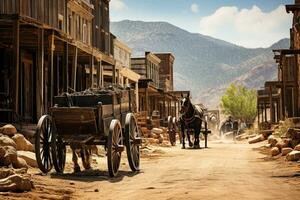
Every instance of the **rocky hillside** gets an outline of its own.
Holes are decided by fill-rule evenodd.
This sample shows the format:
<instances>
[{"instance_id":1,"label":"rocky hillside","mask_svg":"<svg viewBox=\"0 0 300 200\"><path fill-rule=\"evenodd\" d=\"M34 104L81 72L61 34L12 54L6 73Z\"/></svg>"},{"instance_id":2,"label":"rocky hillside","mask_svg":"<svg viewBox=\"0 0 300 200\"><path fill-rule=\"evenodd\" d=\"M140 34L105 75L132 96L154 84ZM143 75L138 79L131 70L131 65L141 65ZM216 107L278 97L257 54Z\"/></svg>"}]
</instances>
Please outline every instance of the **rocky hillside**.
<instances>
[{"instance_id":1,"label":"rocky hillside","mask_svg":"<svg viewBox=\"0 0 300 200\"><path fill-rule=\"evenodd\" d=\"M257 87L263 84L263 80L275 77L276 70L276 66L273 60L272 48L285 48L289 46L287 38L268 48L249 49L207 36L199 34L191 33L165 22L146 22L125 20L120 22L113 22L111 25L111 31L134 50L134 55L143 55L144 51L163 52L172 52L175 56L174 77L175 75L175 90L191 90L194 101L200 101L213 107L217 105L219 97L226 86L233 81L239 82L251 87Z\"/></svg>"}]
</instances>

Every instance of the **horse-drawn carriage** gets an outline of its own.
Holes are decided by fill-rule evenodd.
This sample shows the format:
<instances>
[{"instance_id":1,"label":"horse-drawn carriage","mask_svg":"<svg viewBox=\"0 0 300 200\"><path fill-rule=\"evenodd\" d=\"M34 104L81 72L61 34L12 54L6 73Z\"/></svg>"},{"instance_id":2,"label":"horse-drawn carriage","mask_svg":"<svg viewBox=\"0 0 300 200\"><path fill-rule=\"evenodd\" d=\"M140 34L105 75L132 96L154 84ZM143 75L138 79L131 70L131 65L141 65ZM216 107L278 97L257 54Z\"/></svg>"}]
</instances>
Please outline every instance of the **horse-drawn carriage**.
<instances>
[{"instance_id":1,"label":"horse-drawn carriage","mask_svg":"<svg viewBox=\"0 0 300 200\"><path fill-rule=\"evenodd\" d=\"M132 171L139 170L140 155L139 148L141 141L140 135L136 120L132 111L134 95L133 91L129 88L125 89L119 89L111 86L109 89L75 93L71 95L67 94L54 97L54 106L49 109L49 114L41 117L38 123L37 128L35 142L35 149L37 162L39 167L42 172L47 173L54 167L56 171L62 173L64 170L66 159L66 146L74 144L83 145L104 145L107 152L107 159L109 175L113 177L117 175L119 169L122 152L126 149L129 164Z\"/></svg>"}]
</instances>

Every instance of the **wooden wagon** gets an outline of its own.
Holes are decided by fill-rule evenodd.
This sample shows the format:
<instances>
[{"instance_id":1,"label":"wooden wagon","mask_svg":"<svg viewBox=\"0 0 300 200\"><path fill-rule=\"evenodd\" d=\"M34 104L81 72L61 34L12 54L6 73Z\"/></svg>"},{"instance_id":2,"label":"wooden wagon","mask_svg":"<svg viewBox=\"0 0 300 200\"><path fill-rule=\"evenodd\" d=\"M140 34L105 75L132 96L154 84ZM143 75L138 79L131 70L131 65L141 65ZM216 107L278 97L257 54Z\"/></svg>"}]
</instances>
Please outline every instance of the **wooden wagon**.
<instances>
[{"instance_id":1,"label":"wooden wagon","mask_svg":"<svg viewBox=\"0 0 300 200\"><path fill-rule=\"evenodd\" d=\"M37 128L35 142L35 149L37 162L41 171L45 173L49 172L54 167L57 172L62 173L66 162L66 146L75 143L87 145L104 145L107 152L107 160L109 176L113 177L117 175L119 169L122 152L126 149L129 164L132 171L139 171L140 155L139 147L141 143L140 135L136 120L132 110L134 95L132 90L126 89L116 91L112 88L109 90L103 90L87 94L78 94L58 96L54 98L54 102L55 106L49 109L49 115L45 115L40 118Z\"/></svg>"}]
</instances>

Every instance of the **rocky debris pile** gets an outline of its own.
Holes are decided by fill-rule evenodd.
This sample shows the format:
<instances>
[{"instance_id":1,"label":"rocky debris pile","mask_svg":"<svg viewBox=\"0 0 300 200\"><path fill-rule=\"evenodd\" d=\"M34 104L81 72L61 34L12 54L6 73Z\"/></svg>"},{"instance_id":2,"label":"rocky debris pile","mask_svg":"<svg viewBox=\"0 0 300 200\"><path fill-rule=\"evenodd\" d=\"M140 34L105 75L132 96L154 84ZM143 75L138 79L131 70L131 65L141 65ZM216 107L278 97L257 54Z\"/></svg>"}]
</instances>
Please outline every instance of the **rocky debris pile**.
<instances>
[{"instance_id":1,"label":"rocky debris pile","mask_svg":"<svg viewBox=\"0 0 300 200\"><path fill-rule=\"evenodd\" d=\"M33 145L21 134L17 133L16 128L12 125L8 124L0 128L0 191L27 191L32 189L33 185L30 179L30 175L28 173L27 175L28 165L27 161L28 159L27 153L35 154L32 151L34 150ZM30 166L37 166L34 156L31 160ZM22 150L24 153L19 154L18 150Z\"/></svg>"},{"instance_id":2,"label":"rocky debris pile","mask_svg":"<svg viewBox=\"0 0 300 200\"><path fill-rule=\"evenodd\" d=\"M149 130L145 128L142 129L142 133L144 138L144 142L143 144L144 146L151 145L155 145L166 146L166 147L170 146L169 136L168 131L168 129L164 127L160 127L162 128L154 128L151 130ZM176 136L177 141L178 140L178 136Z\"/></svg>"},{"instance_id":3,"label":"rocky debris pile","mask_svg":"<svg viewBox=\"0 0 300 200\"><path fill-rule=\"evenodd\" d=\"M290 118L280 122L278 125L271 126L271 130L265 130L259 131L259 134L252 138L251 137L248 141L250 145L251 144L259 142L266 140L268 141L267 148L270 148L270 152L271 156L280 156L278 155L285 156L286 161L296 161L300 160L300 118Z\"/></svg>"},{"instance_id":4,"label":"rocky debris pile","mask_svg":"<svg viewBox=\"0 0 300 200\"><path fill-rule=\"evenodd\" d=\"M244 133L243 133L239 135L237 135L235 139L238 141L248 140L257 136L255 132L252 130L245 130Z\"/></svg>"},{"instance_id":5,"label":"rocky debris pile","mask_svg":"<svg viewBox=\"0 0 300 200\"><path fill-rule=\"evenodd\" d=\"M272 130L262 130L258 131L258 135L257 135L253 137L249 138L248 143L251 144L252 144L266 140L267 140L270 135L272 135L272 134L274 131L274 129L270 129Z\"/></svg>"}]
</instances>

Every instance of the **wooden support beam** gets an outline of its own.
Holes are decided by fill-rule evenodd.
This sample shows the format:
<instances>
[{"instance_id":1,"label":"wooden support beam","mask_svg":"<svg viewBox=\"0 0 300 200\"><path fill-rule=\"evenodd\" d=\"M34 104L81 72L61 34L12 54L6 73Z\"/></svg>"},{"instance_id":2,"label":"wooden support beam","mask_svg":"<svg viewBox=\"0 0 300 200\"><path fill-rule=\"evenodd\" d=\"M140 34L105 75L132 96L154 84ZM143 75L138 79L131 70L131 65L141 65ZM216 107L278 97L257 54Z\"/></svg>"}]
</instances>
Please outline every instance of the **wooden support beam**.
<instances>
[{"instance_id":1,"label":"wooden support beam","mask_svg":"<svg viewBox=\"0 0 300 200\"><path fill-rule=\"evenodd\" d=\"M149 109L149 98L148 89L147 88L143 89L145 90L145 111L147 111L147 116L149 116L149 112L150 114Z\"/></svg>"},{"instance_id":2,"label":"wooden support beam","mask_svg":"<svg viewBox=\"0 0 300 200\"><path fill-rule=\"evenodd\" d=\"M100 60L97 64L97 86L100 87L101 85L101 68L100 70L101 66L101 62Z\"/></svg>"},{"instance_id":3,"label":"wooden support beam","mask_svg":"<svg viewBox=\"0 0 300 200\"><path fill-rule=\"evenodd\" d=\"M270 110L270 119L271 123L274 123L274 119L273 114L274 113L273 110L274 107L273 106L272 89L272 87L270 84L269 89L269 96Z\"/></svg>"},{"instance_id":4,"label":"wooden support beam","mask_svg":"<svg viewBox=\"0 0 300 200\"><path fill-rule=\"evenodd\" d=\"M75 48L73 57L72 76L72 88L75 92L76 90L77 74L77 69L78 53L78 49L75 45Z\"/></svg>"},{"instance_id":5,"label":"wooden support beam","mask_svg":"<svg viewBox=\"0 0 300 200\"><path fill-rule=\"evenodd\" d=\"M100 66L100 85L102 89L104 86L104 75L103 70L102 61L99 62Z\"/></svg>"},{"instance_id":6,"label":"wooden support beam","mask_svg":"<svg viewBox=\"0 0 300 200\"><path fill-rule=\"evenodd\" d=\"M44 29L39 29L38 39L37 66L37 93L36 97L37 105L37 118L40 118L44 113L45 106L44 101L44 86L45 88L44 79Z\"/></svg>"},{"instance_id":7,"label":"wooden support beam","mask_svg":"<svg viewBox=\"0 0 300 200\"><path fill-rule=\"evenodd\" d=\"M112 84L116 84L116 66L114 65L112 65Z\"/></svg>"},{"instance_id":8,"label":"wooden support beam","mask_svg":"<svg viewBox=\"0 0 300 200\"><path fill-rule=\"evenodd\" d=\"M68 68L69 62L68 58L69 50L68 44L66 41L64 44L64 64L62 72L63 70L62 78L63 76L63 92L68 92L68 82L69 84L68 77L69 79L68 74Z\"/></svg>"},{"instance_id":9,"label":"wooden support beam","mask_svg":"<svg viewBox=\"0 0 300 200\"><path fill-rule=\"evenodd\" d=\"M54 41L54 31L52 31L52 33L50 37L50 50L49 48L50 52L50 74L51 72L50 79L50 103L51 107L53 106L54 92L54 52L55 48Z\"/></svg>"},{"instance_id":10,"label":"wooden support beam","mask_svg":"<svg viewBox=\"0 0 300 200\"><path fill-rule=\"evenodd\" d=\"M19 76L20 68L19 64L20 62L20 25L19 20L15 20L13 26L13 62L14 66L13 73L14 78L12 80L16 81L13 83L14 87L12 91L13 95L14 109L15 112L19 114L19 87L20 79L19 81L20 74Z\"/></svg>"},{"instance_id":11,"label":"wooden support beam","mask_svg":"<svg viewBox=\"0 0 300 200\"><path fill-rule=\"evenodd\" d=\"M90 88L94 88L94 73L93 75L94 69L94 59L93 55L91 55L90 62Z\"/></svg>"}]
</instances>

